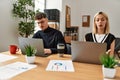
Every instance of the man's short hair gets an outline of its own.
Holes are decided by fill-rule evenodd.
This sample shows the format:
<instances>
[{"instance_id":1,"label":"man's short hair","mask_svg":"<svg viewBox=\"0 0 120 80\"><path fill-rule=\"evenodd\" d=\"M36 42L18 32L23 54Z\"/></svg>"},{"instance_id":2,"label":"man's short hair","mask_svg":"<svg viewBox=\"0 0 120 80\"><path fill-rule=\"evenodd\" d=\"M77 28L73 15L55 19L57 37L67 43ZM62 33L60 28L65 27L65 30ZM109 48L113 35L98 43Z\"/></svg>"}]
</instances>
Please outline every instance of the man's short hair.
<instances>
[{"instance_id":1,"label":"man's short hair","mask_svg":"<svg viewBox=\"0 0 120 80\"><path fill-rule=\"evenodd\" d=\"M37 14L36 12L35 19L35 20L39 20L43 18L47 18L46 14L44 13L38 12Z\"/></svg>"}]
</instances>

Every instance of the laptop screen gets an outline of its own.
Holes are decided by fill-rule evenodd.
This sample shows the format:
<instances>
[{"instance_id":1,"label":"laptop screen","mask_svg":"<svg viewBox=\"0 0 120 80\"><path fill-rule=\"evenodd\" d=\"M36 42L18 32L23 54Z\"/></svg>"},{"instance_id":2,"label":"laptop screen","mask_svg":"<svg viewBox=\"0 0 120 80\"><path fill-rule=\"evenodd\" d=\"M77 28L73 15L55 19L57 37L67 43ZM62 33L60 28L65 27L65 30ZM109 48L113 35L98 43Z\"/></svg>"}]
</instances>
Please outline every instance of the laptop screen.
<instances>
[{"instance_id":1,"label":"laptop screen","mask_svg":"<svg viewBox=\"0 0 120 80\"><path fill-rule=\"evenodd\" d=\"M48 56L45 54L44 53L43 40L42 39L28 38L20 37L18 38L19 44L19 46L21 50L22 54L26 55L25 54L25 47L26 45L30 45L35 48L37 49L36 57L37 56Z\"/></svg>"},{"instance_id":2,"label":"laptop screen","mask_svg":"<svg viewBox=\"0 0 120 80\"><path fill-rule=\"evenodd\" d=\"M76 41L72 41L71 43L72 55L72 61L74 61L86 63L101 64L99 58L100 60L100 55L106 52L106 50L107 44L105 43L101 43L87 42Z\"/></svg>"}]
</instances>

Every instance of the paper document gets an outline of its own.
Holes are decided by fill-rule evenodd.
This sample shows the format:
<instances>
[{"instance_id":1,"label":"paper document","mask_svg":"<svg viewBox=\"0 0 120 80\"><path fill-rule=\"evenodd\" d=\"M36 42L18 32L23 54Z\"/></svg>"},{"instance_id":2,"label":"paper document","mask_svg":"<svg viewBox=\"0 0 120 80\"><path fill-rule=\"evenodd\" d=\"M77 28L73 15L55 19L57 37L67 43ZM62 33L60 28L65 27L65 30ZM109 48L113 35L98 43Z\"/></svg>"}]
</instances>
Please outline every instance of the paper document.
<instances>
[{"instance_id":1,"label":"paper document","mask_svg":"<svg viewBox=\"0 0 120 80\"><path fill-rule=\"evenodd\" d=\"M5 61L17 58L18 57L14 56L3 54L0 53L0 62L5 62Z\"/></svg>"},{"instance_id":2,"label":"paper document","mask_svg":"<svg viewBox=\"0 0 120 80\"><path fill-rule=\"evenodd\" d=\"M46 69L48 71L61 71L70 72L74 72L74 68L71 60L50 60L50 61Z\"/></svg>"},{"instance_id":3,"label":"paper document","mask_svg":"<svg viewBox=\"0 0 120 80\"><path fill-rule=\"evenodd\" d=\"M6 80L11 78L21 73L36 67L36 65L29 64L21 62L16 62L14 63L13 63L0 67L0 80L4 80L5 79Z\"/></svg>"}]
</instances>

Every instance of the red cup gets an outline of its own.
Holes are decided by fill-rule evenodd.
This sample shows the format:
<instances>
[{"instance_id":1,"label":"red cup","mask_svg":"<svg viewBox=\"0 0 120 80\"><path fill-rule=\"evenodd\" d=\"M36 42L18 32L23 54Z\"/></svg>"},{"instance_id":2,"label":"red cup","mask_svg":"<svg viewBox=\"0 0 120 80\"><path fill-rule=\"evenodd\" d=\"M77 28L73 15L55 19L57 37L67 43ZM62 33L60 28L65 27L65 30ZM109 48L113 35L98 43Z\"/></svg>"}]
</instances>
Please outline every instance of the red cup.
<instances>
[{"instance_id":1,"label":"red cup","mask_svg":"<svg viewBox=\"0 0 120 80\"><path fill-rule=\"evenodd\" d=\"M12 54L16 54L17 51L19 51L19 48L15 45L10 45L9 48L10 53Z\"/></svg>"}]
</instances>

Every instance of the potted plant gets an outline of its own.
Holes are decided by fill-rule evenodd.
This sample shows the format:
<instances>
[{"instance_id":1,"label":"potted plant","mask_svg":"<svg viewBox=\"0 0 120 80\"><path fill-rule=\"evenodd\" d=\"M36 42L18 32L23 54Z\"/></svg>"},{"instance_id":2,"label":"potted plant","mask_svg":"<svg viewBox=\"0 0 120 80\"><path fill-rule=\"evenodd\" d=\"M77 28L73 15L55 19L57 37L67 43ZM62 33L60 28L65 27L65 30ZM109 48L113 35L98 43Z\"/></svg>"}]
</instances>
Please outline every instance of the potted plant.
<instances>
[{"instance_id":1,"label":"potted plant","mask_svg":"<svg viewBox=\"0 0 120 80\"><path fill-rule=\"evenodd\" d=\"M14 17L18 17L20 19L19 26L18 31L19 29L19 34L23 37L27 37L34 32L34 25L35 27L34 23L34 19L35 13L34 8L35 4L34 6L34 0L16 0L14 4L13 5L13 10L12 11L14 15Z\"/></svg>"},{"instance_id":2,"label":"potted plant","mask_svg":"<svg viewBox=\"0 0 120 80\"><path fill-rule=\"evenodd\" d=\"M103 76L107 78L114 78L116 73L116 71L115 67L117 66L118 62L115 58L115 57L110 55L110 53L106 53L102 55L101 54L100 60L102 64L102 66Z\"/></svg>"},{"instance_id":3,"label":"potted plant","mask_svg":"<svg viewBox=\"0 0 120 80\"><path fill-rule=\"evenodd\" d=\"M26 45L25 48L26 59L27 63L34 63L35 59L35 55L37 51L35 48L30 45Z\"/></svg>"}]
</instances>

